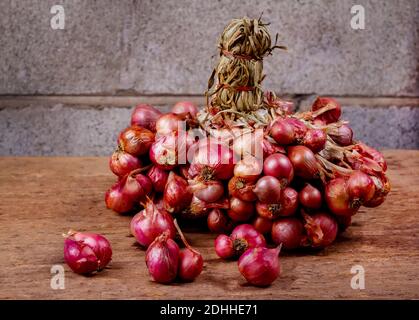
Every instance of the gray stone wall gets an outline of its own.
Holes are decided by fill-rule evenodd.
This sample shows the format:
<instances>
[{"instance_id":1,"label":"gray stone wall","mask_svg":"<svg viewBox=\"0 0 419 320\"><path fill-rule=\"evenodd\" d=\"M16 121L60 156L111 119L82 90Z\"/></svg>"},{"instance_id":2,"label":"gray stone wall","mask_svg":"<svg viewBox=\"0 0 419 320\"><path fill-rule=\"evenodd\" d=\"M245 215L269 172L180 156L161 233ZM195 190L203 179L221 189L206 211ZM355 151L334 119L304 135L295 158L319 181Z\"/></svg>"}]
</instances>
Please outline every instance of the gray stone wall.
<instances>
[{"instance_id":1,"label":"gray stone wall","mask_svg":"<svg viewBox=\"0 0 419 320\"><path fill-rule=\"evenodd\" d=\"M294 99L299 107L304 108L304 101L314 95L331 95L343 100L345 118L350 120L358 138L380 148L419 148L419 2L415 0L384 1L372 0L353 1L349 0L251 1L212 1L80 0L8 0L0 2L0 155L106 155L112 151L117 133L128 123L130 109L138 101L153 101L167 109L179 96L196 99L203 93L217 55L217 38L225 25L231 18L245 16L257 17L263 12L263 19L270 22L271 35L279 34L280 43L289 46L288 52L276 51L265 60L265 88L287 95ZM65 30L53 30L50 26L50 7L56 4L64 5L65 15ZM363 5L366 16L364 30L353 30L350 25L351 15L350 8L355 4ZM106 97L106 104L101 103L102 97ZM40 97L54 97L53 101Z\"/></svg>"}]
</instances>

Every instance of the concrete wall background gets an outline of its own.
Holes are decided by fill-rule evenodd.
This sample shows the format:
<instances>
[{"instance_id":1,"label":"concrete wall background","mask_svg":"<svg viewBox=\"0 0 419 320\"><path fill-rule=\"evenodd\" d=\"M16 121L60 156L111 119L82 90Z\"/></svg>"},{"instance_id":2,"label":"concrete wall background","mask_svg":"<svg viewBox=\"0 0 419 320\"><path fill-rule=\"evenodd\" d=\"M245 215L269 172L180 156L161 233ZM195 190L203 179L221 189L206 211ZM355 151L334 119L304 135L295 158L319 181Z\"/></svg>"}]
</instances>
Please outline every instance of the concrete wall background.
<instances>
[{"instance_id":1,"label":"concrete wall background","mask_svg":"<svg viewBox=\"0 0 419 320\"><path fill-rule=\"evenodd\" d=\"M288 52L277 51L265 60L266 88L294 98L299 108L304 108L304 101L317 94L336 96L344 100L345 118L351 121L357 137L377 147L394 148L419 148L419 2L414 0L380 1L376 0L344 1L323 0L277 1L203 1L67 0L31 0L9 1L0 1L0 155L105 155L111 152L116 134L128 123L130 108L138 101L158 100L158 105L166 109L179 96L197 99L204 91L217 55L216 45L218 36L227 22L234 17L248 16L258 17L262 11L264 20L271 22L270 29L272 35L279 33L280 42L290 47ZM366 15L365 30L352 30L350 26L350 8L356 3L364 6ZM63 5L66 16L65 30L52 30L50 26L50 7L55 4ZM122 96L134 97L121 103L116 99ZM108 97L105 106L100 99L104 96ZM38 97L54 97L54 102ZM96 98L94 103L89 102L92 96Z\"/></svg>"}]
</instances>

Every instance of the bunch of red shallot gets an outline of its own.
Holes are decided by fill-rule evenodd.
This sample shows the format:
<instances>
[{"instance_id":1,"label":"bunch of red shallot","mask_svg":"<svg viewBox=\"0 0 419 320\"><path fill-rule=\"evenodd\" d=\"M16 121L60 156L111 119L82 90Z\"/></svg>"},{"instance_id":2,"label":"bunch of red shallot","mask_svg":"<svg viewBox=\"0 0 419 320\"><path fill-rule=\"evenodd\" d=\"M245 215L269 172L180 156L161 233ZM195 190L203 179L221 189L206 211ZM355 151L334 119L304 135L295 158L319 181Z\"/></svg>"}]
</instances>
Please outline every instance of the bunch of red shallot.
<instances>
[{"instance_id":1,"label":"bunch of red shallot","mask_svg":"<svg viewBox=\"0 0 419 320\"><path fill-rule=\"evenodd\" d=\"M178 278L190 282L202 271L203 257L187 243L179 228L177 229L186 248L180 250L175 241L176 225L174 218L195 220L197 226L206 223L209 231L218 234L215 240L215 252L222 259L238 259L239 270L249 283L258 286L267 286L280 275L279 250L292 250L304 247L323 248L330 246L351 223L353 217L361 207L375 207L383 203L390 190L390 184L386 176L387 165L381 153L359 141L354 141L352 130L347 122L341 119L341 105L332 98L318 97L308 112L291 113L290 103L277 99L271 94L267 94L265 103L270 109L271 120L263 125L247 117L246 121L233 125L228 121L214 122L212 127L203 124L197 107L192 102L179 102L166 115L149 105L138 105L132 114L131 125L120 133L117 148L110 160L111 171L118 176L117 182L106 194L107 207L119 213L139 212L131 221L131 232L142 246L147 248L147 265L153 280L167 284ZM208 112L214 115L215 109Z\"/></svg>"}]
</instances>

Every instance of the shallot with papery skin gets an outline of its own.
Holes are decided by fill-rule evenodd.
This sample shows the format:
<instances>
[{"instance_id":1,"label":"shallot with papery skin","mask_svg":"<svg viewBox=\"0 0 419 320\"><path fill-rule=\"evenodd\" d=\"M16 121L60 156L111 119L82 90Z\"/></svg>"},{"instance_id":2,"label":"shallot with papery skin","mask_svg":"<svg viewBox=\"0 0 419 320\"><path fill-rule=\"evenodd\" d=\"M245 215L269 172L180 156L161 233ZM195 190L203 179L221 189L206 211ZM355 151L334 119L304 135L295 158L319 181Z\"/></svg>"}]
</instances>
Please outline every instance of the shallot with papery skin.
<instances>
[{"instance_id":1,"label":"shallot with papery skin","mask_svg":"<svg viewBox=\"0 0 419 320\"><path fill-rule=\"evenodd\" d=\"M293 215L296 211L298 207L298 192L292 188L288 187L283 190L283 191L280 202L281 206L280 210L279 215L284 216L288 216Z\"/></svg>"},{"instance_id":2,"label":"shallot with papery skin","mask_svg":"<svg viewBox=\"0 0 419 320\"><path fill-rule=\"evenodd\" d=\"M139 171L143 171L140 169L132 172L122 181L125 181L122 191L124 195L129 197L135 204L140 203L145 201L146 196L152 192L152 183L150 179L146 176L136 172Z\"/></svg>"},{"instance_id":3,"label":"shallot with papery skin","mask_svg":"<svg viewBox=\"0 0 419 320\"><path fill-rule=\"evenodd\" d=\"M189 191L195 195L198 198L203 201L212 203L217 201L223 196L224 192L224 188L223 184L219 181L213 180L207 181L203 181L199 179L189 180Z\"/></svg>"},{"instance_id":4,"label":"shallot with papery skin","mask_svg":"<svg viewBox=\"0 0 419 320\"><path fill-rule=\"evenodd\" d=\"M294 175L294 169L291 162L288 157L282 154L276 153L278 154L273 154L266 158L263 165L263 170L264 174L268 176L272 176L280 180L284 187L288 185L293 179Z\"/></svg>"},{"instance_id":5,"label":"shallot with papery skin","mask_svg":"<svg viewBox=\"0 0 419 320\"><path fill-rule=\"evenodd\" d=\"M291 117L284 119L284 121L292 126L294 132L295 138L298 143L302 142L303 138L305 135L308 129L304 122L301 121L301 120Z\"/></svg>"},{"instance_id":6,"label":"shallot with papery skin","mask_svg":"<svg viewBox=\"0 0 419 320\"><path fill-rule=\"evenodd\" d=\"M223 259L228 259L232 258L235 254L235 251L233 247L233 241L229 236L222 234L220 234L215 240L214 244L215 246L215 251L218 256Z\"/></svg>"},{"instance_id":7,"label":"shallot with papery skin","mask_svg":"<svg viewBox=\"0 0 419 320\"><path fill-rule=\"evenodd\" d=\"M288 217L284 218L281 218L273 222L271 233L271 237L273 242L278 245L282 244L284 249L295 249L301 246L304 236L304 227L302 222L298 218L292 217Z\"/></svg>"},{"instance_id":8,"label":"shallot with papery skin","mask_svg":"<svg viewBox=\"0 0 419 320\"><path fill-rule=\"evenodd\" d=\"M335 178L327 183L324 196L329 209L333 213L337 215L352 216L358 211L360 205L359 201L353 202L350 196L347 188L346 181L342 178Z\"/></svg>"},{"instance_id":9,"label":"shallot with papery skin","mask_svg":"<svg viewBox=\"0 0 419 320\"><path fill-rule=\"evenodd\" d=\"M288 148L288 156L293 166L295 175L300 177L304 179L316 179L319 175L319 169L317 161L313 152L308 148L304 146L292 146Z\"/></svg>"},{"instance_id":10,"label":"shallot with papery skin","mask_svg":"<svg viewBox=\"0 0 419 320\"><path fill-rule=\"evenodd\" d=\"M373 180L370 176L365 173L361 171L356 170L351 173L346 183L346 186L353 205L354 202L359 202L359 204L363 204L363 203L367 202L373 198L375 191L375 185Z\"/></svg>"},{"instance_id":11,"label":"shallot with papery skin","mask_svg":"<svg viewBox=\"0 0 419 320\"><path fill-rule=\"evenodd\" d=\"M158 136L162 136L169 135L180 130L185 130L186 128L186 123L182 120L184 120L182 116L177 114L171 113L161 115L157 120L156 123L156 131Z\"/></svg>"},{"instance_id":12,"label":"shallot with papery skin","mask_svg":"<svg viewBox=\"0 0 419 320\"><path fill-rule=\"evenodd\" d=\"M235 156L232 150L227 146L209 140L205 141L201 141L198 148L195 153L192 163L191 163L189 172L194 176L197 174L200 177L205 180L228 180L234 175Z\"/></svg>"},{"instance_id":13,"label":"shallot with papery skin","mask_svg":"<svg viewBox=\"0 0 419 320\"><path fill-rule=\"evenodd\" d=\"M322 130L318 129L309 129L304 136L303 140L303 144L315 153L316 153L324 149L326 143L327 137L326 133Z\"/></svg>"},{"instance_id":14,"label":"shallot with papery skin","mask_svg":"<svg viewBox=\"0 0 419 320\"><path fill-rule=\"evenodd\" d=\"M296 136L295 138L295 133L293 125L284 120L276 120L272 125L270 129L269 133L271 136L278 144L283 145L289 145L295 142Z\"/></svg>"},{"instance_id":15,"label":"shallot with papery skin","mask_svg":"<svg viewBox=\"0 0 419 320\"><path fill-rule=\"evenodd\" d=\"M85 233L73 231L69 231L65 236L64 247L64 259L71 269L76 273L83 274L87 274L104 269L110 261L112 257L112 251L111 246L108 240L100 234L92 233Z\"/></svg>"},{"instance_id":16,"label":"shallot with papery skin","mask_svg":"<svg viewBox=\"0 0 419 320\"><path fill-rule=\"evenodd\" d=\"M240 258L238 262L239 271L248 282L253 285L263 287L269 286L272 282L276 280L280 274L279 254L281 249L281 245L276 248L270 249L263 247L257 247L248 249Z\"/></svg>"},{"instance_id":17,"label":"shallot with papery skin","mask_svg":"<svg viewBox=\"0 0 419 320\"><path fill-rule=\"evenodd\" d=\"M306 230L308 243L314 248L322 248L328 246L333 243L336 238L338 230L338 225L335 219L330 215L326 213L321 212L310 216L306 214L303 214L304 218L306 222L304 226Z\"/></svg>"},{"instance_id":18,"label":"shallot with papery skin","mask_svg":"<svg viewBox=\"0 0 419 320\"><path fill-rule=\"evenodd\" d=\"M225 234L230 233L233 229L235 225L231 219L221 210L219 209L212 209L209 213L207 218L207 222L208 228L211 232L216 233L221 233Z\"/></svg>"},{"instance_id":19,"label":"shallot with papery skin","mask_svg":"<svg viewBox=\"0 0 419 320\"><path fill-rule=\"evenodd\" d=\"M124 184L125 186L126 176L115 184L106 192L105 196L105 200L107 208L112 210L118 213L126 213L133 210L135 206L133 199L123 192Z\"/></svg>"},{"instance_id":20,"label":"shallot with papery skin","mask_svg":"<svg viewBox=\"0 0 419 320\"><path fill-rule=\"evenodd\" d=\"M132 171L141 167L141 161L136 157L126 152L120 150L116 150L112 155L109 161L109 166L112 172L117 176L122 177L126 175Z\"/></svg>"},{"instance_id":21,"label":"shallot with papery skin","mask_svg":"<svg viewBox=\"0 0 419 320\"><path fill-rule=\"evenodd\" d=\"M148 247L155 239L157 237L164 232L167 232L167 236L171 238L175 238L175 227L172 216L164 210L158 209L152 201L148 200L144 210L141 211L138 216L134 216L131 225L131 229L138 243L144 247Z\"/></svg>"},{"instance_id":22,"label":"shallot with papery skin","mask_svg":"<svg viewBox=\"0 0 419 320\"><path fill-rule=\"evenodd\" d=\"M161 112L150 105L144 104L140 104L135 107L135 108L131 116L131 125L136 125L147 129L153 132L157 131L156 130L156 123L157 119L163 114Z\"/></svg>"},{"instance_id":23,"label":"shallot with papery skin","mask_svg":"<svg viewBox=\"0 0 419 320\"><path fill-rule=\"evenodd\" d=\"M147 129L137 126L131 126L122 131L119 136L118 140L120 149L134 156L140 156L146 154L149 150L155 138L154 133Z\"/></svg>"},{"instance_id":24,"label":"shallot with papery skin","mask_svg":"<svg viewBox=\"0 0 419 320\"><path fill-rule=\"evenodd\" d=\"M283 186L280 181L276 178L271 176L264 176L259 179L256 184L253 190L260 202L267 203L279 203Z\"/></svg>"},{"instance_id":25,"label":"shallot with papery skin","mask_svg":"<svg viewBox=\"0 0 419 320\"><path fill-rule=\"evenodd\" d=\"M262 247L266 246L266 242L264 236L257 231L252 225L248 224L243 224L234 228L230 236L233 242L233 247L236 255L239 256L246 250L249 248L258 247Z\"/></svg>"},{"instance_id":26,"label":"shallot with papery skin","mask_svg":"<svg viewBox=\"0 0 419 320\"><path fill-rule=\"evenodd\" d=\"M190 191L188 182L183 178L171 171L169 175L168 180L165 187L164 194L164 200L165 208L171 213L176 213L189 206L191 202L193 195Z\"/></svg>"},{"instance_id":27,"label":"shallot with papery skin","mask_svg":"<svg viewBox=\"0 0 419 320\"><path fill-rule=\"evenodd\" d=\"M258 198L257 197L253 190L254 186L252 182L248 182L245 178L235 176L229 181L228 186L229 194L232 196L244 201L254 201Z\"/></svg>"},{"instance_id":28,"label":"shallot with papery skin","mask_svg":"<svg viewBox=\"0 0 419 320\"><path fill-rule=\"evenodd\" d=\"M234 176L238 178L240 178L248 182L252 182L257 180L261 174L262 173L263 165L263 161L251 155L248 155L239 161L238 161L234 168Z\"/></svg>"},{"instance_id":29,"label":"shallot with papery skin","mask_svg":"<svg viewBox=\"0 0 419 320\"><path fill-rule=\"evenodd\" d=\"M153 186L153 189L158 192L163 192L167 182L169 174L169 172L160 168L157 166L152 166L150 170L147 173L147 175L151 181Z\"/></svg>"},{"instance_id":30,"label":"shallot with papery skin","mask_svg":"<svg viewBox=\"0 0 419 320\"><path fill-rule=\"evenodd\" d=\"M203 269L203 258L201 254L188 243L186 239L175 219L174 222L182 241L186 248L181 249L179 253L179 257L178 276L182 281L189 282L194 280L198 276L199 276Z\"/></svg>"},{"instance_id":31,"label":"shallot with papery skin","mask_svg":"<svg viewBox=\"0 0 419 320\"><path fill-rule=\"evenodd\" d=\"M170 170L174 169L177 165L179 161L179 156L184 152L186 153L184 142L179 134L179 132L175 132L168 135L162 136L158 138L151 146L149 153L149 158L153 164L161 169L166 170Z\"/></svg>"},{"instance_id":32,"label":"shallot with papery skin","mask_svg":"<svg viewBox=\"0 0 419 320\"><path fill-rule=\"evenodd\" d=\"M173 282L177 276L179 260L179 248L175 241L171 239L168 232L164 232L153 241L148 248L146 252L146 264L151 277L155 281L159 283L166 284Z\"/></svg>"},{"instance_id":33,"label":"shallot with papery skin","mask_svg":"<svg viewBox=\"0 0 419 320\"><path fill-rule=\"evenodd\" d=\"M299 201L304 207L312 209L318 209L321 207L322 203L322 196L321 191L309 184L307 182L303 189L299 192Z\"/></svg>"},{"instance_id":34,"label":"shallot with papery skin","mask_svg":"<svg viewBox=\"0 0 419 320\"><path fill-rule=\"evenodd\" d=\"M333 141L342 146L348 146L352 144L353 136L353 131L348 125L344 124L340 126L329 130L328 131L329 136L331 137Z\"/></svg>"},{"instance_id":35,"label":"shallot with papery skin","mask_svg":"<svg viewBox=\"0 0 419 320\"><path fill-rule=\"evenodd\" d=\"M187 101L180 101L175 104L172 109L172 113L177 114L183 114L188 113L193 117L195 118L197 116L198 112L198 108L193 102Z\"/></svg>"},{"instance_id":36,"label":"shallot with papery skin","mask_svg":"<svg viewBox=\"0 0 419 320\"><path fill-rule=\"evenodd\" d=\"M255 207L253 202L247 202L234 197L230 198L230 208L228 211L228 216L234 221L239 222L243 222L247 221L254 215L255 211Z\"/></svg>"}]
</instances>

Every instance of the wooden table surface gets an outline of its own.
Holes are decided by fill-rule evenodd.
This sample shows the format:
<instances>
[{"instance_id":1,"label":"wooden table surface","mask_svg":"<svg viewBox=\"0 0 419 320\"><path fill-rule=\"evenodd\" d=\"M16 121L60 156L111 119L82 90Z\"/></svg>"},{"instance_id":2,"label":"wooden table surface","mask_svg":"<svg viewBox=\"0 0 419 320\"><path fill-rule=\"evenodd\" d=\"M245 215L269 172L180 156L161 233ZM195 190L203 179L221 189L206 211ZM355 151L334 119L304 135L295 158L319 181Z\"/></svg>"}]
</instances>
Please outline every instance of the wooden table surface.
<instances>
[{"instance_id":1,"label":"wooden table surface","mask_svg":"<svg viewBox=\"0 0 419 320\"><path fill-rule=\"evenodd\" d=\"M204 271L194 283L162 285L150 281L144 260L145 252L135 245L134 238L129 235L129 217L118 215L106 209L104 202L104 192L115 179L108 169L107 158L0 158L0 299L123 299L261 299L330 298L334 299L397 298L419 298L419 151L389 151L384 152L389 164L388 173L392 183L392 190L384 204L376 209L363 209L355 216L353 226L339 237L335 244L320 252L286 254L281 255L282 276L271 286L263 289L247 286L238 271L236 262L226 262L217 258L212 247L215 234L192 232L186 234L191 243L201 251L205 260ZM94 276L88 277L76 275L63 262L63 239L61 234L69 229L102 233L111 241L114 253L110 268ZM65 290L55 290L51 288L51 267L56 264L65 266ZM365 271L365 290L355 290L351 288L351 268L355 265L361 265Z\"/></svg>"}]
</instances>

